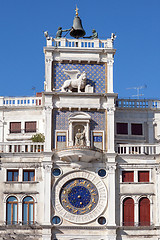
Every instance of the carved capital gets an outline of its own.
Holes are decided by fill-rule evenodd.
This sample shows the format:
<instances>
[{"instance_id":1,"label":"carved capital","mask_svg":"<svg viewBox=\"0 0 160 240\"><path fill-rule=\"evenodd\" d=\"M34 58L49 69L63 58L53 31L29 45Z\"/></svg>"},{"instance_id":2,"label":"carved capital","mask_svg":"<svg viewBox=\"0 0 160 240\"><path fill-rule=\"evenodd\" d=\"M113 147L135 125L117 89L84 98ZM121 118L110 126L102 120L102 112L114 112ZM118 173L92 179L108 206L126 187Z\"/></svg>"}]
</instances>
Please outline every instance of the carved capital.
<instances>
[{"instance_id":1,"label":"carved capital","mask_svg":"<svg viewBox=\"0 0 160 240\"><path fill-rule=\"evenodd\" d=\"M113 65L114 61L114 59L107 59L107 64L109 65Z\"/></svg>"},{"instance_id":2,"label":"carved capital","mask_svg":"<svg viewBox=\"0 0 160 240\"><path fill-rule=\"evenodd\" d=\"M156 174L160 174L160 166L155 168L156 172Z\"/></svg>"},{"instance_id":3,"label":"carved capital","mask_svg":"<svg viewBox=\"0 0 160 240\"><path fill-rule=\"evenodd\" d=\"M52 168L52 165L44 165L44 168L46 172L50 173Z\"/></svg>"},{"instance_id":4,"label":"carved capital","mask_svg":"<svg viewBox=\"0 0 160 240\"><path fill-rule=\"evenodd\" d=\"M115 109L115 107L107 107L107 112L110 114L114 113Z\"/></svg>"},{"instance_id":5,"label":"carved capital","mask_svg":"<svg viewBox=\"0 0 160 240\"><path fill-rule=\"evenodd\" d=\"M50 56L46 57L46 63L51 63L53 60L53 56L48 57Z\"/></svg>"},{"instance_id":6,"label":"carved capital","mask_svg":"<svg viewBox=\"0 0 160 240\"><path fill-rule=\"evenodd\" d=\"M107 164L106 169L108 172L109 173L115 173L116 167L115 165L108 165Z\"/></svg>"},{"instance_id":7,"label":"carved capital","mask_svg":"<svg viewBox=\"0 0 160 240\"><path fill-rule=\"evenodd\" d=\"M45 106L45 111L50 112L52 111L53 107L54 106Z\"/></svg>"}]
</instances>

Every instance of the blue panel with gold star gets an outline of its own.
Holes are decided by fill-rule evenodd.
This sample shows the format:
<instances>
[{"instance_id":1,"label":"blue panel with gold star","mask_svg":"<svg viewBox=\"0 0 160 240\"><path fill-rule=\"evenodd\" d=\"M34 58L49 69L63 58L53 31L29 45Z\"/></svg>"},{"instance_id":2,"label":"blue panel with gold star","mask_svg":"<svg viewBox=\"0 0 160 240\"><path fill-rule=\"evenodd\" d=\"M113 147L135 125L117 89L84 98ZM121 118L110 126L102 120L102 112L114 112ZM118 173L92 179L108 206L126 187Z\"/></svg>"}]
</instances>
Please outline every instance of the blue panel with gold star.
<instances>
[{"instance_id":1,"label":"blue panel with gold star","mask_svg":"<svg viewBox=\"0 0 160 240\"><path fill-rule=\"evenodd\" d=\"M64 110L61 111L55 110L54 113L53 121L53 125L55 130L68 130L69 126L69 122L68 120L70 115L74 112L77 112L75 111L71 111L73 112L68 111L64 111ZM105 130L105 112L103 111L84 111L87 113L91 116L90 127L91 130Z\"/></svg>"},{"instance_id":2,"label":"blue panel with gold star","mask_svg":"<svg viewBox=\"0 0 160 240\"><path fill-rule=\"evenodd\" d=\"M54 87L56 89L60 89L62 86L65 80L67 80L70 78L63 72L64 68L66 70L73 70L77 69L78 70L82 73L84 70L87 74L87 84L88 84L94 87L94 92L97 93L104 93L105 91L105 65L103 64L78 64L60 63L55 63L54 66L54 77L53 75Z\"/></svg>"}]
</instances>

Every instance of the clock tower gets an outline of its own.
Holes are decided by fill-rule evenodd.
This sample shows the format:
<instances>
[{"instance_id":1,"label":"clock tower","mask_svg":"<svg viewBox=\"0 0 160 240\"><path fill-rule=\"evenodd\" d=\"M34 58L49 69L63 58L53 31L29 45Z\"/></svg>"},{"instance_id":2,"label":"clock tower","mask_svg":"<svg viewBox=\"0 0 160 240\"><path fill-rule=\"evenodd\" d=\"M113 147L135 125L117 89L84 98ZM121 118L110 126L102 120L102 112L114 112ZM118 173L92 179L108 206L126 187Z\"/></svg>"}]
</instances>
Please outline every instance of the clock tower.
<instances>
[{"instance_id":1,"label":"clock tower","mask_svg":"<svg viewBox=\"0 0 160 240\"><path fill-rule=\"evenodd\" d=\"M76 39L63 38L60 31L55 39L47 35L46 40L47 44L44 48L45 60L45 81L44 90L45 107L44 111L45 119L45 144L43 166L45 170L44 185L44 221L46 226L43 230L43 239L75 240L105 240L116 239L115 188L115 169L116 171L114 144L114 121L115 101L116 95L113 91L113 67L115 50L113 47L114 35L105 40L100 40L95 30L90 38ZM80 19L76 12L76 18ZM64 31L60 27L59 30Z\"/></svg>"}]
</instances>

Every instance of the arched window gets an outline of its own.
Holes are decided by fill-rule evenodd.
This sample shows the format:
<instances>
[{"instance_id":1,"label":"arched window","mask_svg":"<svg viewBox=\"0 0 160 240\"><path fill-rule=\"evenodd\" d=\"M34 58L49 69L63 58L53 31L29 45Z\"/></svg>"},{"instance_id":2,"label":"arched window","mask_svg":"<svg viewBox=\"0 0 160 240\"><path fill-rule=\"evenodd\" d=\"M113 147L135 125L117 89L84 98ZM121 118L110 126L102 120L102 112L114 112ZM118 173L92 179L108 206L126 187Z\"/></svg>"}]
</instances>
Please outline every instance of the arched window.
<instances>
[{"instance_id":1,"label":"arched window","mask_svg":"<svg viewBox=\"0 0 160 240\"><path fill-rule=\"evenodd\" d=\"M17 224L18 222L18 202L17 198L12 196L13 197L9 197L7 200L7 217L6 221L8 225L11 224Z\"/></svg>"},{"instance_id":2,"label":"arched window","mask_svg":"<svg viewBox=\"0 0 160 240\"><path fill-rule=\"evenodd\" d=\"M25 197L23 200L23 224L33 224L34 222L34 201L32 197Z\"/></svg>"},{"instance_id":3,"label":"arched window","mask_svg":"<svg viewBox=\"0 0 160 240\"><path fill-rule=\"evenodd\" d=\"M125 200L124 198L123 205L123 225L126 226L134 226L134 202L132 198L126 198Z\"/></svg>"},{"instance_id":4,"label":"arched window","mask_svg":"<svg viewBox=\"0 0 160 240\"><path fill-rule=\"evenodd\" d=\"M149 226L150 224L150 200L148 198L144 197L140 199L139 204L139 225L142 226Z\"/></svg>"}]
</instances>

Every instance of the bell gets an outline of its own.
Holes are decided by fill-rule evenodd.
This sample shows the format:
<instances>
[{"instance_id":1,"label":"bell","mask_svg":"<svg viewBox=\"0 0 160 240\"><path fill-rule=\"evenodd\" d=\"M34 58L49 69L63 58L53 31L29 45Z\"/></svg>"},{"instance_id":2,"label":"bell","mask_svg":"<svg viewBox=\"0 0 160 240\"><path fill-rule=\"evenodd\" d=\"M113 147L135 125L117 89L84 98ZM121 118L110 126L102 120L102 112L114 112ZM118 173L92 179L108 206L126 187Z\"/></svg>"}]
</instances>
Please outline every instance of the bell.
<instances>
[{"instance_id":1,"label":"bell","mask_svg":"<svg viewBox=\"0 0 160 240\"><path fill-rule=\"evenodd\" d=\"M77 39L84 36L86 34L82 26L82 24L81 20L79 16L75 16L74 20L73 21L73 26L71 30L70 31L70 35L75 38Z\"/></svg>"}]
</instances>

